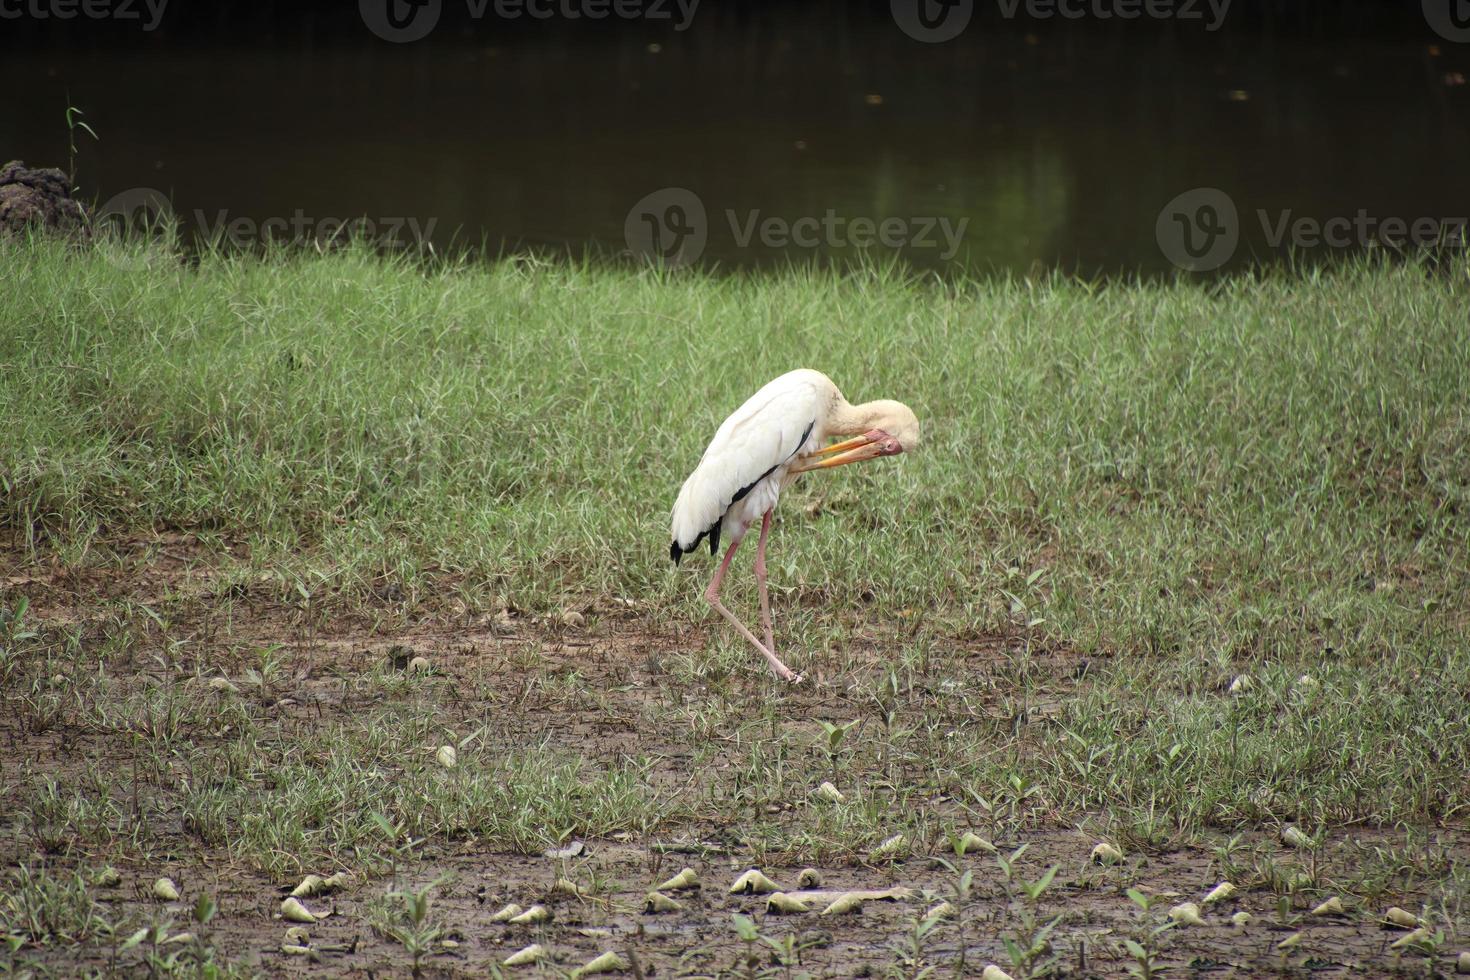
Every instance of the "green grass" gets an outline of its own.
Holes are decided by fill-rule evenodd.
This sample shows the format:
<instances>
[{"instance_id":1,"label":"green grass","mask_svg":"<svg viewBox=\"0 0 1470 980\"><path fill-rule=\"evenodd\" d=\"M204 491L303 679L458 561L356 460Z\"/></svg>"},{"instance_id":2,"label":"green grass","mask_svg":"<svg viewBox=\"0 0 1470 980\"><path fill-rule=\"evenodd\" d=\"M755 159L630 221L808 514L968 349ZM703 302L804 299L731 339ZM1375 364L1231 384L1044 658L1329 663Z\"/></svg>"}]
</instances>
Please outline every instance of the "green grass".
<instances>
[{"instance_id":1,"label":"green grass","mask_svg":"<svg viewBox=\"0 0 1470 980\"><path fill-rule=\"evenodd\" d=\"M532 854L571 836L651 841L687 832L733 841L753 858L852 864L896 831L926 854L968 826L1013 841L1031 828L1071 823L1144 852L1299 823L1316 833L1362 824L1465 827L1470 798L1470 338L1466 270L1368 263L1200 283L1090 285L1059 279L941 283L876 269L720 277L523 261L422 269L356 251L172 261L155 253L0 242L0 523L35 568L127 577L150 565L129 543L167 529L197 539L217 573L207 593L116 598L75 623L0 618L0 676L12 729L25 739L57 738L64 758L114 743L129 762L50 769L33 753L0 775L0 795L24 802L0 829L38 854L165 858L184 839L281 879L331 863L379 872L423 842ZM797 693L749 685L756 658L714 621L700 599L708 561L667 562L667 507L719 421L762 382L797 365L824 369L853 400L899 397L919 413L928 438L919 453L804 479L784 500L771 552L779 644L792 663L829 679L809 715L786 710ZM646 687L543 662L535 644L456 676L413 676L381 666L333 677L346 710L310 718L275 707L311 666L235 632L259 605L229 598L240 583L272 597L296 646L347 619L389 636L413 619L587 609L597 631L609 597L636 599L634 629L679 638L645 655L659 669ZM0 924L37 944L95 939L92 910L69 877L27 878ZM1421 872L1383 856L1346 886L1378 901L1414 875L1437 882L1447 922L1461 916L1467 862L1453 855ZM590 759L540 725L545 713L630 734L614 753ZM1292 893L1304 886L1297 863L1223 856L1245 886ZM849 793L843 805L803 804L830 777ZM466 739L456 770L435 765L433 745ZM834 751L816 720L857 725ZM201 695L200 680L224 673L242 690ZM688 638L692 620L712 626L707 646ZM752 608L743 564L734 600Z\"/></svg>"},{"instance_id":2,"label":"green grass","mask_svg":"<svg viewBox=\"0 0 1470 980\"><path fill-rule=\"evenodd\" d=\"M1308 769L1361 768L1367 799L1382 798L1374 761L1401 738L1424 756L1418 776L1464 759L1463 718L1449 712L1468 675L1470 332L1464 328L1465 276L1378 265L1217 283L1094 287L1058 279L940 285L881 271L718 278L521 262L424 271L357 252L258 259L204 256L196 267L42 244L2 246L8 284L0 305L0 407L0 519L34 549L72 565L107 564L109 542L161 527L249 543L251 562L329 609L366 606L387 581L428 602L452 594L472 607L547 610L588 595L633 596L666 621L701 615L699 563L676 573L665 559L667 506L721 417L763 381L797 364L824 368L852 398L907 399L927 426L926 446L902 460L807 480L784 504L772 554L787 647L842 641L854 609L865 623L897 622L913 640L1019 632L1041 647L1120 654L1095 697L1068 702L1065 720L1086 743L1126 725L1120 758L1143 767L1156 753L1239 725L1229 760L1185 744L1187 766L1266 765L1270 723L1321 735ZM1325 813L1448 816L1465 803L1463 788L1406 787L1385 806L1322 801ZM1324 710L1378 718L1332 759L1334 726L1282 699L1289 677L1320 671ZM1210 696L1235 673L1263 669L1271 680L1242 704ZM1116 802L1102 784L1089 780L1076 803Z\"/></svg>"},{"instance_id":3,"label":"green grass","mask_svg":"<svg viewBox=\"0 0 1470 980\"><path fill-rule=\"evenodd\" d=\"M693 589L664 562L667 506L719 420L758 384L796 364L821 366L853 397L896 396L913 402L930 434L922 454L807 486L798 501L825 494L829 512L815 521L788 506L778 554L785 584L842 605L873 589L889 609L922 602L982 630L1014 618L998 597L1011 567L1047 570L1028 600L1046 615L1051 636L1079 648L1274 655L1322 642L1348 655L1423 626L1416 600L1437 599L1457 613L1469 486L1470 341L1460 312L1464 288L1417 269L1365 268L1298 279L1096 289L1062 281L929 285L879 273L722 279L509 263L425 274L358 254L203 260L201 266L136 268L48 246L5 245L0 357L11 380L0 394L0 469L6 481L4 520L36 541L80 555L97 537L162 526L242 536L281 559L310 547L308 565L349 591L382 574L417 582L425 571L453 571L535 608L572 593L622 591L669 606Z\"/></svg>"}]
</instances>

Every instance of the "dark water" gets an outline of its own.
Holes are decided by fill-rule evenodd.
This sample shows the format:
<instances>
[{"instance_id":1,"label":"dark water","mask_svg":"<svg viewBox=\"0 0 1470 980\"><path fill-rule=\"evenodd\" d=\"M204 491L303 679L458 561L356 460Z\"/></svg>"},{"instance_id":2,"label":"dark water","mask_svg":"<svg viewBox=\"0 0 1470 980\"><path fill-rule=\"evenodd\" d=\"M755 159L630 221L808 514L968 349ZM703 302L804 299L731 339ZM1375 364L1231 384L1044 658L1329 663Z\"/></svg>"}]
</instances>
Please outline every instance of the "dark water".
<instances>
[{"instance_id":1,"label":"dark water","mask_svg":"<svg viewBox=\"0 0 1470 980\"><path fill-rule=\"evenodd\" d=\"M568 19L592 0L560 0L551 18L472 16L468 0L443 0L443 16L425 39L394 45L375 36L352 3L219 5L167 8L152 31L144 0L132 0L138 20L36 17L62 0L0 0L23 16L0 19L0 157L66 166L68 99L102 137L78 137L77 182L100 202L139 187L161 191L186 235L222 234L239 243L332 235L334 218L369 217L373 236L400 242L610 255L653 246L723 268L815 259L896 256L921 268L1024 272L1049 265L1090 274L1171 271L1171 259L1198 265L1281 260L1291 251L1326 261L1380 238L1449 236L1470 210L1470 47L1437 30L1419 4L1234 4L1219 22L1203 0L1190 18L1100 18L1126 0L1077 0L1080 18L1039 17L1035 0L975 2L966 29L947 43L921 43L904 32L887 4L701 4L687 21L671 1L660 18ZM1314 243L1311 223L1337 218L1334 244ZM861 250L851 243L883 230L886 240ZM1201 191L1160 215L1177 194Z\"/></svg>"}]
</instances>

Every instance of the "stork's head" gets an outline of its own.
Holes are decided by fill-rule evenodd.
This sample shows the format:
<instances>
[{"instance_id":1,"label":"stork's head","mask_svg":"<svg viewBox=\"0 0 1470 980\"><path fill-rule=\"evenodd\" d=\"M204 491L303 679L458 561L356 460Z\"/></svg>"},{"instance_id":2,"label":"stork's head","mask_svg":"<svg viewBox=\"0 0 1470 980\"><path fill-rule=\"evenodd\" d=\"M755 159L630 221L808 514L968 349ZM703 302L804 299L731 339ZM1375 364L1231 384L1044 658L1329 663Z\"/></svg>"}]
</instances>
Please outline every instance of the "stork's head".
<instances>
[{"instance_id":1,"label":"stork's head","mask_svg":"<svg viewBox=\"0 0 1470 980\"><path fill-rule=\"evenodd\" d=\"M852 428L838 429L837 434L855 433L854 437L821 449L807 459L822 458L799 468L798 472L807 469L825 469L885 456L891 456L914 449L920 441L920 425L914 413L905 405L896 401L881 400L866 403L849 410L848 423Z\"/></svg>"},{"instance_id":2,"label":"stork's head","mask_svg":"<svg viewBox=\"0 0 1470 980\"><path fill-rule=\"evenodd\" d=\"M876 437L880 447L879 455L893 455L915 449L920 441L920 425L913 411L902 403L891 400L880 400L869 404L872 431L868 434Z\"/></svg>"}]
</instances>

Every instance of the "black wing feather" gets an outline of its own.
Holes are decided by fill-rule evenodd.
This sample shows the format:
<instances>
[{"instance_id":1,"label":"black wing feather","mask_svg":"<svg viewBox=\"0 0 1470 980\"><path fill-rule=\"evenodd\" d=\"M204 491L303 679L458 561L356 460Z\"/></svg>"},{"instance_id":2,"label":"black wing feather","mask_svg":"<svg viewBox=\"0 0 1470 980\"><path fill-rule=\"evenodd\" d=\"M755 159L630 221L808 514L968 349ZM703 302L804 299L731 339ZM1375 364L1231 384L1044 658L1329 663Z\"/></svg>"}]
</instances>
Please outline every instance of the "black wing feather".
<instances>
[{"instance_id":1,"label":"black wing feather","mask_svg":"<svg viewBox=\"0 0 1470 980\"><path fill-rule=\"evenodd\" d=\"M731 501L712 526L699 534L687 549L681 549L677 541L671 543L670 556L677 567L683 554L697 550L701 540L708 536L711 556L717 555L723 520L730 507L748 495L754 487L797 454L810 435L815 425L815 418L805 429L794 450L784 459L767 470L759 477L736 492Z\"/></svg>"}]
</instances>

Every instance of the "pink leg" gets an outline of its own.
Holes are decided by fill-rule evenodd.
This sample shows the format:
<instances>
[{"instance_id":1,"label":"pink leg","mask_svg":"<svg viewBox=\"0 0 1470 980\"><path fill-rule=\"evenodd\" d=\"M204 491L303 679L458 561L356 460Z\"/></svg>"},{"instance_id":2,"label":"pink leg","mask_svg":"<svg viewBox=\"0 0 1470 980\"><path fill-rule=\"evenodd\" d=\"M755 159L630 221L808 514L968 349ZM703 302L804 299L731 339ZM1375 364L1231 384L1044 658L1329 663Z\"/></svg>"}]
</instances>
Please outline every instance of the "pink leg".
<instances>
[{"instance_id":1,"label":"pink leg","mask_svg":"<svg viewBox=\"0 0 1470 980\"><path fill-rule=\"evenodd\" d=\"M735 540L730 546L725 557L716 572L705 594L707 601L723 616L738 629L741 635L760 651L776 674L783 679L792 682L799 682L802 678L780 661L773 652L761 643L720 600L719 596L721 584L740 542Z\"/></svg>"},{"instance_id":2,"label":"pink leg","mask_svg":"<svg viewBox=\"0 0 1470 980\"><path fill-rule=\"evenodd\" d=\"M758 547L754 570L758 583L762 622L767 649L774 655L775 649L772 620L767 585L767 571L765 561L765 553L768 536L772 520L772 511L768 510L763 516L758 542Z\"/></svg>"}]
</instances>

